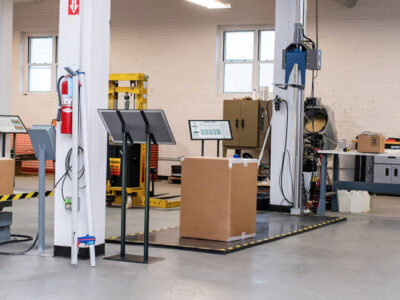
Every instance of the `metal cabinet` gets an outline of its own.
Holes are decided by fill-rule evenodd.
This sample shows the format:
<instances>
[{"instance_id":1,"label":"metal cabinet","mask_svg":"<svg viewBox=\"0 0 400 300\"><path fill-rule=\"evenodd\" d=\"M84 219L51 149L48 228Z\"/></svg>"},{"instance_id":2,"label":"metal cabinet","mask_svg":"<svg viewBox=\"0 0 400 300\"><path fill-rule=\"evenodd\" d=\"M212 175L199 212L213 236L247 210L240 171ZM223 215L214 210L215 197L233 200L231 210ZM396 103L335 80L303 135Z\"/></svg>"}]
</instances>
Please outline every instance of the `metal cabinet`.
<instances>
[{"instance_id":1,"label":"metal cabinet","mask_svg":"<svg viewBox=\"0 0 400 300\"><path fill-rule=\"evenodd\" d=\"M400 165L393 165L392 168L392 183L395 184L400 184Z\"/></svg>"},{"instance_id":2,"label":"metal cabinet","mask_svg":"<svg viewBox=\"0 0 400 300\"><path fill-rule=\"evenodd\" d=\"M392 169L391 165L377 164L375 164L374 169L374 182L377 183L392 183Z\"/></svg>"},{"instance_id":3,"label":"metal cabinet","mask_svg":"<svg viewBox=\"0 0 400 300\"><path fill-rule=\"evenodd\" d=\"M400 165L400 158L398 157L384 157L376 156L374 159L374 163L377 164L383 164L396 165Z\"/></svg>"},{"instance_id":4,"label":"metal cabinet","mask_svg":"<svg viewBox=\"0 0 400 300\"><path fill-rule=\"evenodd\" d=\"M374 183L378 183L400 184L400 162L398 158L375 157L374 166Z\"/></svg>"},{"instance_id":5,"label":"metal cabinet","mask_svg":"<svg viewBox=\"0 0 400 300\"><path fill-rule=\"evenodd\" d=\"M224 141L223 146L232 148L236 147L241 148L260 148L265 139L265 135L268 129L269 124L268 120L270 119L272 112L272 104L265 101L255 100L224 100L224 120L229 120L231 125L232 131L233 139L229 141Z\"/></svg>"},{"instance_id":6,"label":"metal cabinet","mask_svg":"<svg viewBox=\"0 0 400 300\"><path fill-rule=\"evenodd\" d=\"M226 100L225 102L224 100L224 117L223 115L224 120L229 120L230 122L232 133L232 140L228 140L223 142L223 146L235 146L240 144L240 133L239 128L241 117L241 101L237 101L233 100L231 101Z\"/></svg>"},{"instance_id":7,"label":"metal cabinet","mask_svg":"<svg viewBox=\"0 0 400 300\"><path fill-rule=\"evenodd\" d=\"M241 101L241 117L239 129L240 141L240 146L245 147L259 147L259 126L260 102L258 101L252 101L248 100L246 101Z\"/></svg>"}]
</instances>

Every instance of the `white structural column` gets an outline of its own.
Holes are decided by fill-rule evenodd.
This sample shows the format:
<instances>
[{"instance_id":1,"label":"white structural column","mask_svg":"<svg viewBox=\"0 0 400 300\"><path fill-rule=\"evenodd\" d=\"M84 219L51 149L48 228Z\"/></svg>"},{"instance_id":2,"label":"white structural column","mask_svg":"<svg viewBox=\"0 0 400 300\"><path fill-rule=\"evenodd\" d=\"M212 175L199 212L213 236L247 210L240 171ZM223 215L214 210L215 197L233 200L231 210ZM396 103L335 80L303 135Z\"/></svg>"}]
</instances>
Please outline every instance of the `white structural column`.
<instances>
[{"instance_id":1,"label":"white structural column","mask_svg":"<svg viewBox=\"0 0 400 300\"><path fill-rule=\"evenodd\" d=\"M85 122L88 133L87 138L87 155L90 161L84 168L90 167L90 178L93 224L93 229L96 240L96 245L104 245L105 237L105 201L107 140L106 132L98 114L97 110L107 108L108 98L108 87L110 47L110 13L111 5L110 0L80 0L79 15L69 15L69 0L60 0L59 56L59 67L58 72L59 76L67 74L63 68L68 67L75 71L79 69L86 74L80 76L83 87L81 91L81 99L85 106L85 114L79 122ZM66 197L72 197L72 186L71 179L67 178L64 184L60 183L56 188L55 203L54 238L55 255L62 255L72 246L72 213L65 208L62 194ZM59 180L65 173L65 160L68 152L72 146L72 135L61 134L59 125L57 131L56 170L56 179ZM77 220L77 237L88 235L86 191L85 175L79 180L79 191L80 203ZM84 156L80 154L79 160L82 167ZM84 148L82 137L79 144Z\"/></svg>"},{"instance_id":2,"label":"white structural column","mask_svg":"<svg viewBox=\"0 0 400 300\"><path fill-rule=\"evenodd\" d=\"M0 114L10 114L11 91L11 87L12 55L12 42L13 20L13 0L0 0ZM2 145L2 136L0 136L0 145Z\"/></svg>"},{"instance_id":3,"label":"white structural column","mask_svg":"<svg viewBox=\"0 0 400 300\"><path fill-rule=\"evenodd\" d=\"M279 111L274 111L272 127L271 152L271 193L270 204L277 206L281 205L290 207L290 203L284 200L286 197L289 202L294 202L293 188L294 189L295 174L294 170L295 166L296 108L296 94L294 89L290 87L286 90L275 88L275 94L288 102L288 119L286 157L282 168L282 162L285 149L286 124L287 110L285 103L282 103ZM275 28L276 32L275 51L275 58L274 81L278 84L284 84L285 78L285 70L282 69L282 50L286 48L294 39L294 25L297 19L298 4L298 0L276 0L276 20ZM294 76L295 72L293 70L290 82L294 82Z\"/></svg>"}]
</instances>

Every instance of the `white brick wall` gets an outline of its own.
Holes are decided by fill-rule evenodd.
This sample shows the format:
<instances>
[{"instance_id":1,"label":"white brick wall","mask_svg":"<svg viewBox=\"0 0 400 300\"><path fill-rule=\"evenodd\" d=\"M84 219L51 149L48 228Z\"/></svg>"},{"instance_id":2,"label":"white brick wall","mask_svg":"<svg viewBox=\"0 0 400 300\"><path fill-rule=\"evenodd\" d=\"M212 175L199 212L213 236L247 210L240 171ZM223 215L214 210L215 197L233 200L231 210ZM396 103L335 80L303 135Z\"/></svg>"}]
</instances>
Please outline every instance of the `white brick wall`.
<instances>
[{"instance_id":1,"label":"white brick wall","mask_svg":"<svg viewBox=\"0 0 400 300\"><path fill-rule=\"evenodd\" d=\"M216 92L216 50L218 25L254 24L274 24L274 0L230 0L233 9L210 11L181 0L150 0L142 1L112 0L111 40L111 72L143 72L149 75L149 108L164 108L179 145L161 148L160 157L178 157L184 155L196 155L200 153L200 143L190 141L187 119L222 118L222 100L230 96L218 96ZM397 94L396 81L400 64L400 60L395 57L400 42L397 38L400 27L400 2L396 0L387 0L382 3L371 0L363 0L353 9L344 8L332 0L320 0L320 46L323 50L323 69L318 76L316 91L326 104L332 106L336 114L339 137L350 140L363 130L373 130L396 136L400 136L400 121L397 115L400 105ZM13 96L12 113L20 114L28 125L35 123L47 123L55 117L56 99L54 94L22 96L18 88L20 32L58 31L58 0L45 0L40 2L15 5ZM309 0L310 15L308 34L314 37L314 0ZM207 155L215 155L215 143L210 142L206 144ZM169 164L163 163L161 172L164 176L169 174Z\"/></svg>"},{"instance_id":2,"label":"white brick wall","mask_svg":"<svg viewBox=\"0 0 400 300\"><path fill-rule=\"evenodd\" d=\"M59 16L58 11L58 1L50 0L40 1L42 2L14 4L14 31L13 54L12 94L12 100L11 107L12 113L20 115L23 121L29 126L33 124L50 124L52 119L56 118L56 93L32 93L28 95L24 95L21 81L23 70L24 55L23 42L23 37L24 33L40 34L57 33Z\"/></svg>"}]
</instances>

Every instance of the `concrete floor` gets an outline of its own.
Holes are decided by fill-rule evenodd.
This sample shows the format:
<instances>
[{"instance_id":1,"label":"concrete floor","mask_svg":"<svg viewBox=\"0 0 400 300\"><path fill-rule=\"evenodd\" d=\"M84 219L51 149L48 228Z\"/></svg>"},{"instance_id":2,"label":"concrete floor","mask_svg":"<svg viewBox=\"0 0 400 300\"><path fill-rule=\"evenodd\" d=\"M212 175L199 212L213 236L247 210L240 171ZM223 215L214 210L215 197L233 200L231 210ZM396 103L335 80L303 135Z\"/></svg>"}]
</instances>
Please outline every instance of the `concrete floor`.
<instances>
[{"instance_id":1,"label":"concrete floor","mask_svg":"<svg viewBox=\"0 0 400 300\"><path fill-rule=\"evenodd\" d=\"M348 215L348 222L331 226L224 256L184 251L150 248L150 255L165 257L163 261L150 265L142 265L105 261L99 257L96 269L91 269L87 261L80 261L78 268L70 267L69 260L47 256L37 256L35 250L24 256L0 256L1 284L0 299L225 299L398 299L400 292L400 236L400 199L389 197L374 197L372 201L372 213L364 215ZM13 211L14 217L13 233L36 235L37 209L37 200L14 201ZM164 211L152 209L151 214L151 229L177 225L179 220L179 210ZM133 209L128 211L128 232L142 231L143 226L143 210ZM107 235L119 234L119 208L107 208ZM47 248L52 249L53 221L53 197L46 200L47 210ZM33 191L36 184L36 177L18 177L16 190ZM157 183L157 192L169 191L173 193L179 190L179 186L165 183ZM116 254L119 246L106 244L106 255ZM1 246L0 251L24 249L27 245ZM142 247L128 246L127 253L140 254ZM52 180L48 179L48 187L52 187Z\"/></svg>"}]
</instances>

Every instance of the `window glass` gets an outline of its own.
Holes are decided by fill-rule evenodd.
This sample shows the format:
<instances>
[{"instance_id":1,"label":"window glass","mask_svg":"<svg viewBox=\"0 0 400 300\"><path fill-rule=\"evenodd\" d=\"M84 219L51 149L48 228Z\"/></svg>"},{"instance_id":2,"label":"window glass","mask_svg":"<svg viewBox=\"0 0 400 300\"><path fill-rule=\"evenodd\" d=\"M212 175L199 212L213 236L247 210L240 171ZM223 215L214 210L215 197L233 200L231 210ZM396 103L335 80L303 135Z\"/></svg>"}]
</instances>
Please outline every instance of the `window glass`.
<instances>
[{"instance_id":1,"label":"window glass","mask_svg":"<svg viewBox=\"0 0 400 300\"><path fill-rule=\"evenodd\" d=\"M260 65L259 78L259 87L268 86L269 88L269 92L270 94L273 90L274 86L273 87L274 79L274 64L272 63L261 63Z\"/></svg>"},{"instance_id":2,"label":"window glass","mask_svg":"<svg viewBox=\"0 0 400 300\"><path fill-rule=\"evenodd\" d=\"M254 90L261 91L263 87L268 87L269 93L273 93L274 85L275 33L275 31L261 25L259 26L229 26L226 31L222 29L219 36L222 40L223 47L219 63L220 66L219 71L219 92L226 93L250 94Z\"/></svg>"},{"instance_id":3,"label":"window glass","mask_svg":"<svg viewBox=\"0 0 400 300\"><path fill-rule=\"evenodd\" d=\"M230 60L253 60L254 52L254 31L239 31L235 32L225 32L225 60L229 61Z\"/></svg>"},{"instance_id":4,"label":"window glass","mask_svg":"<svg viewBox=\"0 0 400 300\"><path fill-rule=\"evenodd\" d=\"M263 61L269 60L273 61L274 59L275 45L275 31L261 31L260 34L260 60Z\"/></svg>"},{"instance_id":5,"label":"window glass","mask_svg":"<svg viewBox=\"0 0 400 300\"><path fill-rule=\"evenodd\" d=\"M224 73L225 74L224 79L224 92L231 93L250 93L252 90L252 81L253 65L250 63L226 63Z\"/></svg>"},{"instance_id":6,"label":"window glass","mask_svg":"<svg viewBox=\"0 0 400 300\"><path fill-rule=\"evenodd\" d=\"M29 91L34 92L46 92L51 91L52 75L52 67L50 66L29 66L29 75L28 73L29 79Z\"/></svg>"},{"instance_id":7,"label":"window glass","mask_svg":"<svg viewBox=\"0 0 400 300\"><path fill-rule=\"evenodd\" d=\"M53 38L51 37L47 37L45 38L30 38L29 41L29 55L30 53L29 62L32 64L51 64L53 61Z\"/></svg>"}]
</instances>

